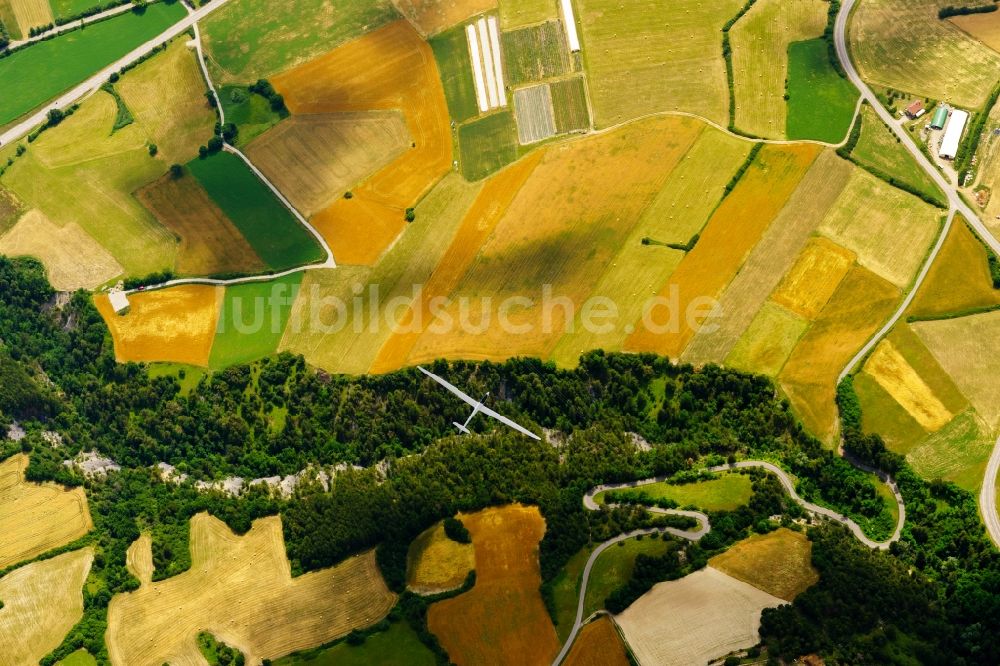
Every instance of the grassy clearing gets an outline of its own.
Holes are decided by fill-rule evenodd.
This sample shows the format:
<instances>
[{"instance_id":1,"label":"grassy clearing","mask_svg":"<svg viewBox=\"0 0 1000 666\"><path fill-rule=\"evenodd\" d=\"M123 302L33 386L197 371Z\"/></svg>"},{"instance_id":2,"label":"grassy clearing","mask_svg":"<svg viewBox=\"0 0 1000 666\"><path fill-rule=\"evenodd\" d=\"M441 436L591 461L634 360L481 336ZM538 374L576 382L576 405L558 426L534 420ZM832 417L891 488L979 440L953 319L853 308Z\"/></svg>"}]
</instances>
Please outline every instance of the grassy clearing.
<instances>
[{"instance_id":1,"label":"grassy clearing","mask_svg":"<svg viewBox=\"0 0 1000 666\"><path fill-rule=\"evenodd\" d=\"M57 666L98 666L97 662L92 655L83 648L72 653L64 659L57 662Z\"/></svg>"},{"instance_id":2,"label":"grassy clearing","mask_svg":"<svg viewBox=\"0 0 1000 666\"><path fill-rule=\"evenodd\" d=\"M178 274L198 276L238 272L251 273L264 271L267 267L234 224L209 197L197 179L188 174L176 179L167 174L134 194L160 223L180 239L175 269Z\"/></svg>"},{"instance_id":3,"label":"grassy clearing","mask_svg":"<svg viewBox=\"0 0 1000 666\"><path fill-rule=\"evenodd\" d=\"M434 655L422 642L406 621L396 621L387 630L368 637L362 645L354 646L344 642L323 650L312 650L271 661L274 666L400 666L404 664L408 666L433 666L437 663Z\"/></svg>"},{"instance_id":4,"label":"grassy clearing","mask_svg":"<svg viewBox=\"0 0 1000 666\"><path fill-rule=\"evenodd\" d=\"M722 49L721 28L741 8L742 0L720 0L714 3L697 0L657 0L641 3L612 0L582 0L576 4L577 18L582 27L581 37L585 66L588 73L596 126L606 127L658 111L686 111L706 117L725 126L728 119L728 88Z\"/></svg>"},{"instance_id":5,"label":"grassy clearing","mask_svg":"<svg viewBox=\"0 0 1000 666\"><path fill-rule=\"evenodd\" d=\"M29 35L31 28L47 25L53 22L53 14L48 0L0 0L3 4L7 5L8 16L12 15L16 24L11 26L21 35ZM0 12L0 16L4 16L5 12Z\"/></svg>"},{"instance_id":6,"label":"grassy clearing","mask_svg":"<svg viewBox=\"0 0 1000 666\"><path fill-rule=\"evenodd\" d=\"M506 663L550 663L560 649L556 635L538 589L540 582L538 544L545 532L545 523L536 507L511 505L460 516L472 535L475 552L476 585L465 594L433 604L428 611L428 627L438 638L452 660L460 664L496 663L501 657Z\"/></svg>"},{"instance_id":7,"label":"grassy clearing","mask_svg":"<svg viewBox=\"0 0 1000 666\"><path fill-rule=\"evenodd\" d=\"M790 601L819 580L819 574L811 564L811 543L804 533L782 528L764 535L754 535L734 545L725 552L712 558L709 562L710 566L772 595Z\"/></svg>"},{"instance_id":8,"label":"grassy clearing","mask_svg":"<svg viewBox=\"0 0 1000 666\"><path fill-rule=\"evenodd\" d=\"M808 322L799 316L776 303L768 301L762 306L749 326L734 346L725 359L725 365L749 372L761 373L773 377L777 375L808 326Z\"/></svg>"},{"instance_id":9,"label":"grassy clearing","mask_svg":"<svg viewBox=\"0 0 1000 666\"><path fill-rule=\"evenodd\" d=\"M539 150L485 181L463 216L454 236L424 285L421 303L399 322L411 330L398 330L384 343L371 367L371 372L387 372L407 365L410 354L425 328L434 317L430 304L434 298L447 297L456 286L475 258L481 246L490 236L518 192L542 158L543 153Z\"/></svg>"},{"instance_id":10,"label":"grassy clearing","mask_svg":"<svg viewBox=\"0 0 1000 666\"><path fill-rule=\"evenodd\" d=\"M0 100L0 127L26 114L162 32L186 15L180 2L168 4L160 3L149 5L142 15L127 13L50 40L43 41L0 60L0 88L6 92Z\"/></svg>"},{"instance_id":11,"label":"grassy clearing","mask_svg":"<svg viewBox=\"0 0 1000 666\"><path fill-rule=\"evenodd\" d=\"M216 82L233 83L256 81L308 61L351 39L355 38L398 17L389 0L302 0L293 4L275 4L266 0L234 0L202 21L202 34L213 77Z\"/></svg>"},{"instance_id":12,"label":"grassy clearing","mask_svg":"<svg viewBox=\"0 0 1000 666\"><path fill-rule=\"evenodd\" d=\"M307 229L302 226L240 158L229 153L221 152L204 159L195 159L188 163L188 168L212 199L245 237L259 257L271 268L277 270L323 261L325 257L322 249Z\"/></svg>"},{"instance_id":13,"label":"grassy clearing","mask_svg":"<svg viewBox=\"0 0 1000 666\"><path fill-rule=\"evenodd\" d=\"M835 387L839 373L851 358L892 313L900 297L900 291L891 284L863 267L855 266L847 275L794 350L780 373L778 378L794 409L808 430L828 444L832 443L836 428Z\"/></svg>"},{"instance_id":14,"label":"grassy clearing","mask_svg":"<svg viewBox=\"0 0 1000 666\"><path fill-rule=\"evenodd\" d=\"M45 266L49 281L57 290L74 291L78 289L92 289L123 273L123 267L86 232L74 223L58 228L38 210L31 210L26 213L9 232L0 237L0 253L10 256L28 255L39 258Z\"/></svg>"},{"instance_id":15,"label":"grassy clearing","mask_svg":"<svg viewBox=\"0 0 1000 666\"><path fill-rule=\"evenodd\" d=\"M976 493L982 484L987 462L996 439L989 434L989 430L973 410L969 410L956 418L948 425L915 446L908 452L907 459L917 473L927 479L941 479L954 482L968 491Z\"/></svg>"},{"instance_id":16,"label":"grassy clearing","mask_svg":"<svg viewBox=\"0 0 1000 666\"><path fill-rule=\"evenodd\" d=\"M1000 291L993 288L985 249L980 241L961 219L956 219L936 260L906 314L916 317L933 316L968 311L1000 304Z\"/></svg>"},{"instance_id":17,"label":"grassy clearing","mask_svg":"<svg viewBox=\"0 0 1000 666\"><path fill-rule=\"evenodd\" d=\"M735 125L742 130L758 136L784 138L786 127L785 81L788 76L788 45L793 42L821 36L826 24L827 4L819 0L758 0L751 8L729 31L732 53L733 73L736 104Z\"/></svg>"},{"instance_id":18,"label":"grassy clearing","mask_svg":"<svg viewBox=\"0 0 1000 666\"><path fill-rule=\"evenodd\" d=\"M627 666L631 663L612 620L607 617L599 617L582 628L564 662L568 666Z\"/></svg>"},{"instance_id":19,"label":"grassy clearing","mask_svg":"<svg viewBox=\"0 0 1000 666\"><path fill-rule=\"evenodd\" d=\"M928 432L937 431L952 419L954 414L946 408L916 371L896 349L890 340L883 340L876 348L865 364L865 371Z\"/></svg>"},{"instance_id":20,"label":"grassy clearing","mask_svg":"<svg viewBox=\"0 0 1000 666\"><path fill-rule=\"evenodd\" d=\"M637 488L655 499L669 499L675 501L682 507L690 506L702 511L732 511L746 504L750 499L752 492L750 476L736 473L724 473L713 479L683 484L673 484L662 482L643 485ZM600 503L605 502L605 493L599 493L595 499Z\"/></svg>"},{"instance_id":21,"label":"grassy clearing","mask_svg":"<svg viewBox=\"0 0 1000 666\"><path fill-rule=\"evenodd\" d=\"M24 477L29 458L22 454L17 454L0 463L0 531L5 535L0 545L0 568L5 568L71 542L86 534L92 527L86 496L82 487L69 489L51 483L39 484L27 482ZM0 599L6 603L7 599L0 594Z\"/></svg>"},{"instance_id":22,"label":"grassy clearing","mask_svg":"<svg viewBox=\"0 0 1000 666\"><path fill-rule=\"evenodd\" d=\"M445 533L443 523L438 523L425 531L414 540L409 549L407 560L407 588L422 594L437 593L455 589L461 586L475 566L475 556L472 544L464 544L451 540Z\"/></svg>"},{"instance_id":23,"label":"grassy clearing","mask_svg":"<svg viewBox=\"0 0 1000 666\"><path fill-rule=\"evenodd\" d=\"M791 146L764 146L735 188L716 210L693 250L686 255L659 293L665 298L675 300L678 306L669 308L672 320L662 321L664 307L659 314L652 312L645 322L637 322L635 333L626 340L626 349L633 351L651 351L675 358L679 357L703 322L706 308L701 308L701 320L696 316L699 310L696 299L700 297L718 298L736 275L749 254L795 190L821 151L817 146L803 144Z\"/></svg>"},{"instance_id":24,"label":"grassy clearing","mask_svg":"<svg viewBox=\"0 0 1000 666\"><path fill-rule=\"evenodd\" d=\"M899 287L904 288L911 282L940 230L939 211L915 197L889 185L880 179L860 169L855 169L845 189L821 225L820 230L824 235L857 254L859 263Z\"/></svg>"},{"instance_id":25,"label":"grassy clearing","mask_svg":"<svg viewBox=\"0 0 1000 666\"><path fill-rule=\"evenodd\" d=\"M854 376L854 386L863 410L863 427L865 432L876 433L880 435L891 450L904 456L919 443L927 437L928 433L870 374L862 372Z\"/></svg>"},{"instance_id":26,"label":"grassy clearing","mask_svg":"<svg viewBox=\"0 0 1000 666\"><path fill-rule=\"evenodd\" d=\"M206 88L195 54L186 46L186 38L179 38L172 42L164 52L138 66L121 79L116 88L138 124L142 127L150 142L157 145L159 157L166 163L184 163L197 155L199 146L207 141L213 134L216 115L204 96Z\"/></svg>"},{"instance_id":27,"label":"grassy clearing","mask_svg":"<svg viewBox=\"0 0 1000 666\"><path fill-rule=\"evenodd\" d=\"M689 118L661 117L627 125L616 131L550 146L541 161L502 218L451 295L454 303L445 311L455 321L460 321L460 298L466 297L468 305L466 317L473 325L442 332L426 331L414 349L410 363L449 354L456 357L497 359L520 355L549 357L563 334L576 331L572 313L558 307L548 314L541 304L543 285L551 285L553 295L567 298L580 307L592 293L595 282L612 264L643 213L665 183L672 166L676 165L701 133L701 124ZM524 333L512 337L500 324L500 314L494 306L511 295L532 298L532 303L506 310L507 323ZM653 275L659 267L648 267ZM478 313L486 311L487 321ZM635 292L635 282L628 287Z\"/></svg>"},{"instance_id":28,"label":"grassy clearing","mask_svg":"<svg viewBox=\"0 0 1000 666\"><path fill-rule=\"evenodd\" d=\"M423 36L434 35L472 17L497 8L497 0L393 0L394 5L415 27Z\"/></svg>"},{"instance_id":29,"label":"grassy clearing","mask_svg":"<svg viewBox=\"0 0 1000 666\"><path fill-rule=\"evenodd\" d=\"M447 101L450 118L459 124L479 114L467 39L464 25L459 25L452 29L442 32L429 40L437 65Z\"/></svg>"},{"instance_id":30,"label":"grassy clearing","mask_svg":"<svg viewBox=\"0 0 1000 666\"><path fill-rule=\"evenodd\" d=\"M386 587L377 568L373 550L351 557L333 567L291 578L279 517L271 517L255 521L250 531L238 538L219 520L204 513L192 517L190 543L192 564L190 570L163 581L145 584L135 591L114 596L108 608L107 644L112 663L148 663L181 662L199 653L193 637L203 630L223 638L227 644L243 652L250 664L319 645L347 634L351 629L369 626L386 615L396 600ZM224 615L217 613L219 608L227 609Z\"/></svg>"},{"instance_id":31,"label":"grassy clearing","mask_svg":"<svg viewBox=\"0 0 1000 666\"><path fill-rule=\"evenodd\" d=\"M129 298L131 308L127 315L119 316L114 313L105 294L94 296L95 304L109 327L118 361L160 361L182 363L203 367L207 366L221 306L223 288L198 285L185 285L156 291L132 294Z\"/></svg>"},{"instance_id":32,"label":"grassy clearing","mask_svg":"<svg viewBox=\"0 0 1000 666\"><path fill-rule=\"evenodd\" d=\"M870 106L866 104L861 107L862 128L859 141L850 155L864 165L868 165L887 173L928 196L943 198L940 190L923 170Z\"/></svg>"},{"instance_id":33,"label":"grassy clearing","mask_svg":"<svg viewBox=\"0 0 1000 666\"><path fill-rule=\"evenodd\" d=\"M502 0L499 4L499 10L501 26L505 30L538 23L559 17L560 13L556 0Z\"/></svg>"},{"instance_id":34,"label":"grassy clearing","mask_svg":"<svg viewBox=\"0 0 1000 666\"><path fill-rule=\"evenodd\" d=\"M560 76L569 72L572 66L562 26L559 21L549 21L542 24L501 33L501 41L504 58L505 78L508 85L515 86L542 81L544 79Z\"/></svg>"},{"instance_id":35,"label":"grassy clearing","mask_svg":"<svg viewBox=\"0 0 1000 666\"><path fill-rule=\"evenodd\" d=\"M153 363L148 366L148 372L151 378L161 377L162 376L176 378L180 386L180 393L183 397L189 395L197 386L203 377L208 376L206 370L200 367L182 364L162 363Z\"/></svg>"},{"instance_id":36,"label":"grassy clearing","mask_svg":"<svg viewBox=\"0 0 1000 666\"><path fill-rule=\"evenodd\" d=\"M809 243L798 259L795 265L785 276L773 295L772 300L808 320L815 319L829 300L856 260L855 254L822 237L814 237Z\"/></svg>"},{"instance_id":37,"label":"grassy clearing","mask_svg":"<svg viewBox=\"0 0 1000 666\"><path fill-rule=\"evenodd\" d=\"M1000 333L1000 311L947 320L919 322L912 325L913 329L961 391L965 395L991 428L995 428L1000 421L1000 384L997 380L997 373L1000 369L1000 356L992 352L992 343Z\"/></svg>"},{"instance_id":38,"label":"grassy clearing","mask_svg":"<svg viewBox=\"0 0 1000 666\"><path fill-rule=\"evenodd\" d=\"M586 94L584 77L574 77L566 80L551 83L550 87L557 132L562 133L587 129L591 126Z\"/></svg>"},{"instance_id":39,"label":"grassy clearing","mask_svg":"<svg viewBox=\"0 0 1000 666\"><path fill-rule=\"evenodd\" d=\"M742 267L722 294L719 303L723 317L717 320L718 328L705 327L698 330L681 356L682 360L693 363L720 362L726 357L749 326L757 312L784 275L791 269L819 223L834 204L844 189L851 173L850 166L829 150L819 155L788 200L749 253Z\"/></svg>"},{"instance_id":40,"label":"grassy clearing","mask_svg":"<svg viewBox=\"0 0 1000 666\"><path fill-rule=\"evenodd\" d=\"M150 158L146 146L148 139L137 123L111 134L116 111L115 101L108 95L95 95L84 101L77 112L58 126L42 134L2 177L3 185L13 191L26 206L37 209L58 228L76 224L107 250L129 275L140 276L175 267L178 242L174 236L157 222L132 194L165 173L166 165L162 160Z\"/></svg>"},{"instance_id":41,"label":"grassy clearing","mask_svg":"<svg viewBox=\"0 0 1000 666\"><path fill-rule=\"evenodd\" d=\"M508 109L485 117L459 127L460 165L462 174L468 181L478 181L517 159L518 147L517 127L512 112Z\"/></svg>"},{"instance_id":42,"label":"grassy clearing","mask_svg":"<svg viewBox=\"0 0 1000 666\"><path fill-rule=\"evenodd\" d=\"M758 628L762 609L783 605L784 601L710 567L706 567L681 579L658 584L615 618L639 663L703 664L737 649L749 647L759 642Z\"/></svg>"},{"instance_id":43,"label":"grassy clearing","mask_svg":"<svg viewBox=\"0 0 1000 666\"><path fill-rule=\"evenodd\" d=\"M253 162L297 209L308 217L328 206L352 187L399 156L410 147L411 139L401 112L379 111L366 113L314 114L293 117L253 141L245 151Z\"/></svg>"},{"instance_id":44,"label":"grassy clearing","mask_svg":"<svg viewBox=\"0 0 1000 666\"><path fill-rule=\"evenodd\" d=\"M860 4L852 16L848 38L854 61L862 77L877 87L889 87L971 108L981 108L995 82L995 73L1000 66L1000 55L965 34L949 21L938 20L938 8L950 4L947 0L871 0Z\"/></svg>"},{"instance_id":45,"label":"grassy clearing","mask_svg":"<svg viewBox=\"0 0 1000 666\"><path fill-rule=\"evenodd\" d=\"M331 371L360 374L368 371L379 352L393 333L395 320L406 321L399 309L389 312L387 308L393 298L413 298L413 286L427 281L441 261L479 190L479 186L467 183L457 174L450 174L417 205L415 221L379 262L375 269L340 267L334 271L309 272L294 308L292 322L301 321L302 327L289 326L281 348L304 354L310 362ZM385 322L373 333L362 323L372 316L367 301L357 312L357 320L346 319L325 299L334 296L349 304L355 296L354 285L363 290L369 285L378 285L384 310L373 315Z\"/></svg>"},{"instance_id":46,"label":"grassy clearing","mask_svg":"<svg viewBox=\"0 0 1000 666\"><path fill-rule=\"evenodd\" d=\"M287 112L282 113L272 110L269 101L261 95L250 93L246 85L225 85L217 88L218 95L227 122L232 122L238 126L239 132L235 142L239 146L246 145L289 116Z\"/></svg>"},{"instance_id":47,"label":"grassy clearing","mask_svg":"<svg viewBox=\"0 0 1000 666\"><path fill-rule=\"evenodd\" d=\"M452 139L448 109L431 48L406 20L398 21L339 48L320 58L275 77L273 81L292 113L327 113L401 109L405 116L413 147L353 190L352 200L340 199L314 217L313 223L327 239L339 264L373 265L406 227L405 210L416 205L452 167Z\"/></svg>"},{"instance_id":48,"label":"grassy clearing","mask_svg":"<svg viewBox=\"0 0 1000 666\"><path fill-rule=\"evenodd\" d=\"M227 287L219 316L218 325L208 364L213 370L251 361L275 353L284 333L303 278L303 273L297 273L275 280Z\"/></svg>"},{"instance_id":49,"label":"grassy clearing","mask_svg":"<svg viewBox=\"0 0 1000 666\"><path fill-rule=\"evenodd\" d=\"M82 617L84 601L82 592L94 555L92 548L85 548L22 567L0 579L0 600L4 601L0 613L0 643L3 647L4 662L10 664L35 664L60 644L65 636Z\"/></svg>"},{"instance_id":50,"label":"grassy clearing","mask_svg":"<svg viewBox=\"0 0 1000 666\"><path fill-rule=\"evenodd\" d=\"M786 134L789 139L813 139L835 143L843 141L849 131L858 98L858 91L834 70L829 59L827 40L814 39L788 44L788 100Z\"/></svg>"},{"instance_id":51,"label":"grassy clearing","mask_svg":"<svg viewBox=\"0 0 1000 666\"><path fill-rule=\"evenodd\" d=\"M592 569L584 604L584 618L598 610L604 609L606 598L617 589L625 585L631 579L635 566L635 560L638 555L661 556L668 551L668 541L646 537L641 539L635 538L625 540L603 552L596 561Z\"/></svg>"},{"instance_id":52,"label":"grassy clearing","mask_svg":"<svg viewBox=\"0 0 1000 666\"><path fill-rule=\"evenodd\" d=\"M98 4L96 0L51 0L52 9L56 17L66 17L78 15L82 12Z\"/></svg>"}]
</instances>

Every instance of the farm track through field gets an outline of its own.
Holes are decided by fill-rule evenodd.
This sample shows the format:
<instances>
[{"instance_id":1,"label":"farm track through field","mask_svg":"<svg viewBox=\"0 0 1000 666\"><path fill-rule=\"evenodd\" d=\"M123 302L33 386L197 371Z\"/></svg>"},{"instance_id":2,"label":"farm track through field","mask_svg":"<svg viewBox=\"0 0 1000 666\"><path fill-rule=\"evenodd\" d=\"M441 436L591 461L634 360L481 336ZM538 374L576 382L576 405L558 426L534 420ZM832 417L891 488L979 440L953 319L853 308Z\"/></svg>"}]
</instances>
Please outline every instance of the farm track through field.
<instances>
[{"instance_id":1,"label":"farm track through field","mask_svg":"<svg viewBox=\"0 0 1000 666\"><path fill-rule=\"evenodd\" d=\"M598 545L588 559L582 574L576 617L572 630L552 665L557 666L565 659L584 623L584 605L590 574L599 556L610 547L624 540L642 535L665 533L696 542L711 530L708 516L703 512L645 507L651 513L689 517L699 522L699 528L692 530L681 530L669 527L637 529L614 537ZM867 537L853 520L835 511L806 501L797 494L793 479L783 470L774 464L763 461L748 460L725 465L709 467L706 471L714 473L730 471L734 469L761 468L776 475L787 494L807 511L845 525L867 547L886 551L891 544L899 540L905 520L905 508L902 497L895 483L890 479L885 479L897 502L899 517L893 535L885 542L876 542ZM622 489L632 489L646 485L665 481L669 477L656 477L648 479L616 484L599 485L591 489L584 495L583 502L586 509L596 512L600 507L594 498L598 493ZM876 471L851 459L853 464L867 471ZM611 508L615 504L605 504Z\"/></svg>"},{"instance_id":2,"label":"farm track through field","mask_svg":"<svg viewBox=\"0 0 1000 666\"><path fill-rule=\"evenodd\" d=\"M122 14L134 9L135 5L131 1L123 4L86 17L55 26L30 38L11 41L7 49L14 49L29 44L47 39L80 27ZM147 0L148 5L159 0Z\"/></svg>"}]
</instances>

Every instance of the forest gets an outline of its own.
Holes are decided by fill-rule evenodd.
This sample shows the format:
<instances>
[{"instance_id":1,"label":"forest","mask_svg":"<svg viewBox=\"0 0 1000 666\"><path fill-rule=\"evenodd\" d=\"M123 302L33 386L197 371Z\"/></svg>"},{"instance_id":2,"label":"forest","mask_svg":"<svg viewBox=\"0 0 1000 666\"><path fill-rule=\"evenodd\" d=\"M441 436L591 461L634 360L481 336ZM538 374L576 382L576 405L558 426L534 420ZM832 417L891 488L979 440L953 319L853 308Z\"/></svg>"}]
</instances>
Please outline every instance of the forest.
<instances>
[{"instance_id":1,"label":"forest","mask_svg":"<svg viewBox=\"0 0 1000 666\"><path fill-rule=\"evenodd\" d=\"M377 547L379 564L390 587L402 589L407 546L423 529L456 513L514 501L539 505L548 525L540 549L543 591L579 549L635 527L670 523L686 528L683 518L655 518L636 505L590 513L581 506L584 493L593 485L682 472L727 459L755 457L777 461L798 477L800 494L852 516L873 533L882 530L887 507L876 491L874 475L861 472L805 432L769 379L712 366L697 369L651 355L588 353L575 369L561 369L533 358L498 363L436 362L431 369L473 393L491 391L493 407L532 428L558 431L558 445L531 441L510 431L488 432L490 421L473 420L474 436L456 436L450 421L464 419L466 407L413 369L371 377L334 376L309 368L302 359L288 354L208 375L187 394L174 378L151 378L145 365L115 363L110 336L87 294L56 295L35 260L0 258L0 427L16 420L27 432L25 439L1 452L30 451L29 478L86 486L96 529L71 547L92 543L98 552L85 595L85 617L44 664L85 646L101 661L106 659L102 638L109 598L138 584L125 569L125 550L143 529L152 533L157 579L189 568L188 519L207 510L242 534L255 518L280 512L295 574L329 565L362 548ZM972 496L951 484L922 481L876 437L860 432L860 413L849 382L838 393L848 453L894 473L908 505L903 539L887 553L866 551L841 527L823 526L810 530L820 582L792 603L765 614L762 635L772 654L787 657L816 652L850 663L914 663L914 654L927 663L998 663L1000 651L992 638L1000 628L1000 561L986 537ZM766 515L799 515L773 479L760 472L748 507L712 517L713 530L691 554L716 553L752 531L770 530ZM193 480L294 473L310 465L361 465L338 472L328 489L305 483L290 500L272 496L263 485L236 497L196 490ZM643 561L632 580L608 602L623 605L661 578L680 575L674 561ZM105 478L84 479L61 461L94 449L123 467ZM165 482L153 466L166 461L192 477L184 483ZM57 448L40 435L45 429L63 436ZM287 419L276 429L271 414L287 408ZM635 434L650 444L648 449L635 447Z\"/></svg>"}]
</instances>

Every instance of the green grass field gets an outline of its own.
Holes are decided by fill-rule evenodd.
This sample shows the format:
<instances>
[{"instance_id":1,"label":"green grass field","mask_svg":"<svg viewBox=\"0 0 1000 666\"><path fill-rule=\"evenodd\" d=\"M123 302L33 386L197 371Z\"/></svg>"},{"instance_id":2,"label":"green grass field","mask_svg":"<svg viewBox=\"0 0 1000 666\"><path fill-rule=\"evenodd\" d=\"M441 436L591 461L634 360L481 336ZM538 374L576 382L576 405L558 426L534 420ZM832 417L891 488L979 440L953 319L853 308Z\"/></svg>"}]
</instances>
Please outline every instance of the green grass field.
<instances>
[{"instance_id":1,"label":"green grass field","mask_svg":"<svg viewBox=\"0 0 1000 666\"><path fill-rule=\"evenodd\" d=\"M99 0L50 0L53 16L57 18L75 16L93 7L105 4Z\"/></svg>"},{"instance_id":2,"label":"green grass field","mask_svg":"<svg viewBox=\"0 0 1000 666\"><path fill-rule=\"evenodd\" d=\"M956 417L953 421L918 445L912 448L907 457L914 470L926 479L941 479L952 481L971 492L976 492L982 483L986 464L994 444L994 440L972 409Z\"/></svg>"},{"instance_id":3,"label":"green grass field","mask_svg":"<svg viewBox=\"0 0 1000 666\"><path fill-rule=\"evenodd\" d=\"M851 155L861 163L878 169L896 178L923 193L944 200L943 194L930 178L917 164L913 158L886 126L870 106L864 105L861 112L862 128L859 140Z\"/></svg>"},{"instance_id":4,"label":"green grass field","mask_svg":"<svg viewBox=\"0 0 1000 666\"><path fill-rule=\"evenodd\" d=\"M56 663L56 666L97 666L97 662L92 655L83 648L72 653L64 659Z\"/></svg>"},{"instance_id":5,"label":"green grass field","mask_svg":"<svg viewBox=\"0 0 1000 666\"><path fill-rule=\"evenodd\" d=\"M515 160L518 155L517 130L512 112L508 109L469 123L459 128L459 140L461 173L468 181L476 181L486 177Z\"/></svg>"},{"instance_id":6,"label":"green grass field","mask_svg":"<svg viewBox=\"0 0 1000 666\"><path fill-rule=\"evenodd\" d=\"M557 21L550 21L542 24L502 33L501 38L507 85L518 86L561 75L570 71L571 65L561 26Z\"/></svg>"},{"instance_id":7,"label":"green grass field","mask_svg":"<svg viewBox=\"0 0 1000 666\"><path fill-rule=\"evenodd\" d=\"M813 139L836 143L844 139L849 129L858 97L858 93L849 82L838 75L829 61L827 42L823 38L790 43L788 50L788 101L786 134L789 139Z\"/></svg>"},{"instance_id":8,"label":"green grass field","mask_svg":"<svg viewBox=\"0 0 1000 666\"><path fill-rule=\"evenodd\" d=\"M863 427L866 432L879 434L892 451L905 455L929 435L912 416L880 385L869 374L862 372L855 376L854 386L862 407L863 419Z\"/></svg>"},{"instance_id":9,"label":"green grass field","mask_svg":"<svg viewBox=\"0 0 1000 666\"><path fill-rule=\"evenodd\" d=\"M273 666L403 666L433 666L437 663L433 653L425 646L405 620L394 622L386 631L377 633L367 638L363 644L356 646L343 642L326 649L311 650L272 661Z\"/></svg>"},{"instance_id":10,"label":"green grass field","mask_svg":"<svg viewBox=\"0 0 1000 666\"><path fill-rule=\"evenodd\" d=\"M557 133L562 133L590 128L590 121L584 81L583 77L576 77L551 83L550 86Z\"/></svg>"},{"instance_id":11,"label":"green grass field","mask_svg":"<svg viewBox=\"0 0 1000 666\"><path fill-rule=\"evenodd\" d=\"M234 123L238 126L239 132L236 142L238 146L244 146L288 116L288 112L278 113L272 110L269 103L264 97L249 92L246 86L236 85L222 86L218 91L219 96L225 115L226 121Z\"/></svg>"},{"instance_id":12,"label":"green grass field","mask_svg":"<svg viewBox=\"0 0 1000 666\"><path fill-rule=\"evenodd\" d=\"M399 17L389 0L300 0L294 3L275 3L268 0L234 0L202 21L202 33L215 80L227 83L255 81L309 60Z\"/></svg>"},{"instance_id":13,"label":"green grass field","mask_svg":"<svg viewBox=\"0 0 1000 666\"><path fill-rule=\"evenodd\" d=\"M435 57L448 106L450 117L456 122L463 122L478 115L478 110L467 40L464 25L460 25L432 37L429 42Z\"/></svg>"},{"instance_id":14,"label":"green grass field","mask_svg":"<svg viewBox=\"0 0 1000 666\"><path fill-rule=\"evenodd\" d=\"M552 591L555 609L555 628L560 641L565 641L571 630L575 619L582 573L588 559L593 551L593 547L585 546L568 561L553 580Z\"/></svg>"},{"instance_id":15,"label":"green grass field","mask_svg":"<svg viewBox=\"0 0 1000 666\"><path fill-rule=\"evenodd\" d=\"M268 356L275 353L285 331L304 273L297 273L275 280L227 287L208 366L214 370Z\"/></svg>"},{"instance_id":16,"label":"green grass field","mask_svg":"<svg viewBox=\"0 0 1000 666\"><path fill-rule=\"evenodd\" d=\"M747 503L752 495L752 484L749 476L736 473L726 473L714 479L685 484L671 484L663 482L653 483L637 487L636 489L656 499L664 498L676 501L680 507L693 506L704 511L731 511ZM601 504L605 499L606 493L599 493L594 499Z\"/></svg>"},{"instance_id":17,"label":"green grass field","mask_svg":"<svg viewBox=\"0 0 1000 666\"><path fill-rule=\"evenodd\" d=\"M186 15L181 2L169 4L159 3L148 6L142 15L127 13L50 40L43 41L0 60L0 90L5 91L0 98L0 127L26 114L114 61L134 48L152 38Z\"/></svg>"},{"instance_id":18,"label":"green grass field","mask_svg":"<svg viewBox=\"0 0 1000 666\"><path fill-rule=\"evenodd\" d=\"M229 153L221 152L204 159L194 159L186 165L218 206L233 222L265 263L277 270L321 261L325 258L322 249L311 234L301 225L245 164L241 159Z\"/></svg>"},{"instance_id":19,"label":"green grass field","mask_svg":"<svg viewBox=\"0 0 1000 666\"><path fill-rule=\"evenodd\" d=\"M205 369L197 366L177 363L155 363L148 366L148 373L150 378L154 379L158 377L172 377L176 379L180 385L180 393L185 396L190 394L197 386L202 378L208 374Z\"/></svg>"},{"instance_id":20,"label":"green grass field","mask_svg":"<svg viewBox=\"0 0 1000 666\"><path fill-rule=\"evenodd\" d=\"M604 551L597 559L592 569L585 598L584 616L603 608L605 599L615 590L628 582L634 569L636 556L641 553L652 556L659 556L667 552L669 541L647 537L642 539L628 539Z\"/></svg>"}]
</instances>

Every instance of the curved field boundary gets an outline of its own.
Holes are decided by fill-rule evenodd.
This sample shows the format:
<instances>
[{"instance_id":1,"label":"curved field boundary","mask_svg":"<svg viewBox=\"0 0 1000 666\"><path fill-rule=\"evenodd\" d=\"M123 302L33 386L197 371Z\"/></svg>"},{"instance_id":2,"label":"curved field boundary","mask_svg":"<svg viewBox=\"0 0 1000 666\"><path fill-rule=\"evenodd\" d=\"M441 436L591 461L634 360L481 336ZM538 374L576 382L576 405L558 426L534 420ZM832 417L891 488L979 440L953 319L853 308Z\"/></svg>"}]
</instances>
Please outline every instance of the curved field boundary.
<instances>
[{"instance_id":1,"label":"curved field boundary","mask_svg":"<svg viewBox=\"0 0 1000 666\"><path fill-rule=\"evenodd\" d=\"M803 499L797 494L793 480L786 472L774 464L764 461L749 460L731 464L708 467L706 471L715 473L747 468L760 468L776 475L789 496L808 512L845 525L860 542L873 549L886 550L899 539L905 519L905 506L898 488L892 479L880 474L889 486L897 502L899 517L893 535L885 542L877 542L868 538L853 520L828 508L814 504ZM564 660L583 625L584 602L591 571L599 556L608 548L624 540L638 536L659 533L666 533L696 542L711 530L708 516L701 512L650 507L645 507L649 512L665 515L676 515L694 518L701 524L696 530L685 531L674 528L649 528L633 530L614 537L600 544L588 558L582 576L575 622L570 634L553 662L553 666L558 666ZM602 484L591 489L584 495L583 504L588 510L597 511L600 507L593 498L601 492L625 489L632 489L653 483L666 481L669 477L663 476L616 484ZM851 460L859 468L879 474L875 470ZM1000 456L996 462L1000 468ZM615 503L604 506L615 507Z\"/></svg>"}]
</instances>

